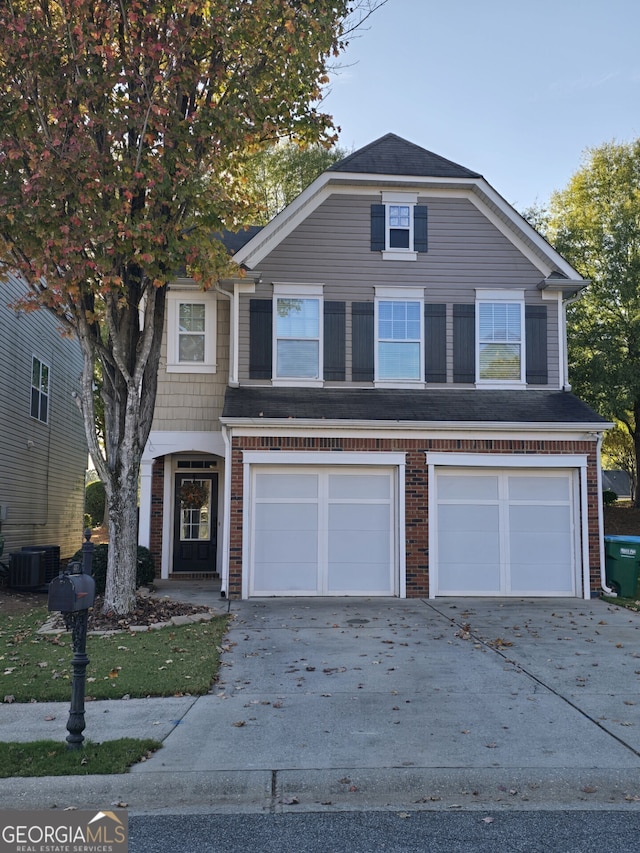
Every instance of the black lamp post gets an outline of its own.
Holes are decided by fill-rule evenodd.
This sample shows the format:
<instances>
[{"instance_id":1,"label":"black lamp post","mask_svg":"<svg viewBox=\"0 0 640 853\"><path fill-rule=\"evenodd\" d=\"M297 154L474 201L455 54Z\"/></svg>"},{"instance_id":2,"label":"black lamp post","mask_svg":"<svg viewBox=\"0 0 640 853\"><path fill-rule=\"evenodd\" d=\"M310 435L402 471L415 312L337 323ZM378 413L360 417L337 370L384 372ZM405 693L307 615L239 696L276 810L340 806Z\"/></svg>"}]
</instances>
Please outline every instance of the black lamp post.
<instances>
[{"instance_id":1,"label":"black lamp post","mask_svg":"<svg viewBox=\"0 0 640 853\"><path fill-rule=\"evenodd\" d=\"M83 546L83 562L69 563L67 569L50 582L48 594L48 610L62 612L67 630L71 630L73 655L71 663L73 668L71 705L67 725L68 735L66 739L69 749L80 749L84 740L85 716L84 702L85 694L86 668L89 661L86 651L88 612L95 600L95 582L91 574L91 562L93 545L89 541L91 532L85 531L86 542Z\"/></svg>"}]
</instances>

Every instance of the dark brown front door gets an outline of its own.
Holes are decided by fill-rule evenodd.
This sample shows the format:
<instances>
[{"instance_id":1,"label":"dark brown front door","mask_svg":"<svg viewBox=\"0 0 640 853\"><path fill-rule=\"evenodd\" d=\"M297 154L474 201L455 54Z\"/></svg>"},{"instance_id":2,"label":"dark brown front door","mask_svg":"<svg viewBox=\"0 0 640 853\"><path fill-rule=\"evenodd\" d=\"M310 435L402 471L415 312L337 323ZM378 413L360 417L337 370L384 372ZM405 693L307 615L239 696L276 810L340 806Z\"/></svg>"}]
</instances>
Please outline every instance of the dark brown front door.
<instances>
[{"instance_id":1,"label":"dark brown front door","mask_svg":"<svg viewBox=\"0 0 640 853\"><path fill-rule=\"evenodd\" d=\"M175 479L174 528L173 572L216 572L217 518L217 502L218 480L217 474L189 472L176 474Z\"/></svg>"}]
</instances>

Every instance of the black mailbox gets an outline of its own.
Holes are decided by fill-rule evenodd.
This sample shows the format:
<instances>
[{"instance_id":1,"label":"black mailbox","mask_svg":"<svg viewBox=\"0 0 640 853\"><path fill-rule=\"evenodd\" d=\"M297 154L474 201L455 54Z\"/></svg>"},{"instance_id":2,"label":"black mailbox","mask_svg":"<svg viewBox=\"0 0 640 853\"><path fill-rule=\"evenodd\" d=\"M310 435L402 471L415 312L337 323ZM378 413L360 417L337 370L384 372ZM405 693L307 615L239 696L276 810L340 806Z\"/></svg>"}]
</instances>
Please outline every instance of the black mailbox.
<instances>
[{"instance_id":1,"label":"black mailbox","mask_svg":"<svg viewBox=\"0 0 640 853\"><path fill-rule=\"evenodd\" d=\"M59 611L65 613L86 610L93 606L95 598L95 581L92 576L81 572L74 572L61 574L50 581L48 592L48 611ZM73 569L80 568L80 564L71 563L68 568Z\"/></svg>"}]
</instances>

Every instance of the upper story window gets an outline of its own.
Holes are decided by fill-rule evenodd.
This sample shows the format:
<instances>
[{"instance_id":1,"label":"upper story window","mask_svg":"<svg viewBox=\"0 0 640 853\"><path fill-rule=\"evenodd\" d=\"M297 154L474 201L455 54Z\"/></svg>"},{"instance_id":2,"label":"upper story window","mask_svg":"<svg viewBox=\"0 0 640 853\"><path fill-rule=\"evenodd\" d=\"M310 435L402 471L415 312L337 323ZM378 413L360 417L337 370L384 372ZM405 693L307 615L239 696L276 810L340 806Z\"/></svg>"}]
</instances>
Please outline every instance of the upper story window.
<instances>
[{"instance_id":1,"label":"upper story window","mask_svg":"<svg viewBox=\"0 0 640 853\"><path fill-rule=\"evenodd\" d=\"M491 383L502 384L524 383L524 297L522 291L493 291L478 294L476 317L477 363L477 381L484 384Z\"/></svg>"},{"instance_id":2,"label":"upper story window","mask_svg":"<svg viewBox=\"0 0 640 853\"><path fill-rule=\"evenodd\" d=\"M321 381L322 349L322 286L309 286L281 285L275 284L274 289L274 343L275 361L274 380L293 380L297 384L301 381L308 382Z\"/></svg>"},{"instance_id":3,"label":"upper story window","mask_svg":"<svg viewBox=\"0 0 640 853\"><path fill-rule=\"evenodd\" d=\"M216 299L214 294L181 292L177 291L168 293L167 372L216 372L215 356Z\"/></svg>"},{"instance_id":4,"label":"upper story window","mask_svg":"<svg viewBox=\"0 0 640 853\"><path fill-rule=\"evenodd\" d=\"M417 193L391 192L382 192L382 204L371 205L371 250L381 252L384 260L416 260L419 252L427 252L427 206L417 204Z\"/></svg>"},{"instance_id":5,"label":"upper story window","mask_svg":"<svg viewBox=\"0 0 640 853\"><path fill-rule=\"evenodd\" d=\"M413 205L390 204L385 206L388 220L387 229L387 248L392 249L413 249L413 230L412 226L413 222Z\"/></svg>"},{"instance_id":6,"label":"upper story window","mask_svg":"<svg viewBox=\"0 0 640 853\"><path fill-rule=\"evenodd\" d=\"M32 360L31 399L31 408L30 412L32 417L44 423L48 423L49 399L49 366L34 356Z\"/></svg>"},{"instance_id":7,"label":"upper story window","mask_svg":"<svg viewBox=\"0 0 640 853\"><path fill-rule=\"evenodd\" d=\"M423 353L424 323L423 290L408 288L390 288L376 287L376 380L385 383L423 382Z\"/></svg>"}]
</instances>

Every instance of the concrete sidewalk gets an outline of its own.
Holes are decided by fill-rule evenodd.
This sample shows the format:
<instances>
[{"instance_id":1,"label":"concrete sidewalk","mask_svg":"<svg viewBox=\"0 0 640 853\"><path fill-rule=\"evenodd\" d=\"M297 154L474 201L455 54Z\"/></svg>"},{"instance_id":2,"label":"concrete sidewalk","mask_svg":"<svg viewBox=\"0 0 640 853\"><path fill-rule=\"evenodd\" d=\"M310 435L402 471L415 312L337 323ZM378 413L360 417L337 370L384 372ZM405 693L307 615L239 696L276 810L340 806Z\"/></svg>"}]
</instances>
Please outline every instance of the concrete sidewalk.
<instances>
[{"instance_id":1,"label":"concrete sidewalk","mask_svg":"<svg viewBox=\"0 0 640 853\"><path fill-rule=\"evenodd\" d=\"M189 810L220 811L337 808L638 808L640 793L640 615L599 601L496 599L381 600L371 599L271 599L231 603L232 620L220 681L209 696L88 703L86 736L97 741L129 735L164 738L164 748L125 776L22 780L0 780L4 801L18 807L53 805L102 806L125 801L133 812ZM0 707L0 739L47 737L64 737L68 706L7 705Z\"/></svg>"}]
</instances>

